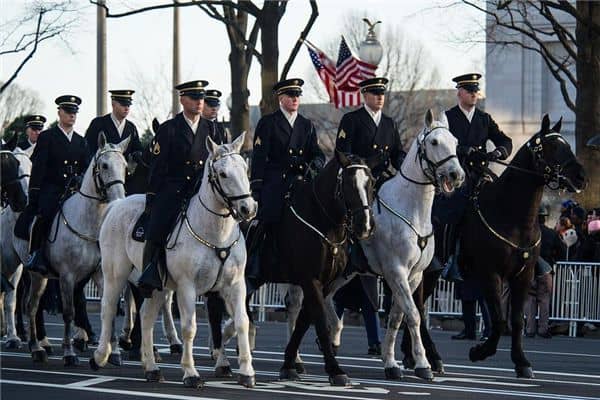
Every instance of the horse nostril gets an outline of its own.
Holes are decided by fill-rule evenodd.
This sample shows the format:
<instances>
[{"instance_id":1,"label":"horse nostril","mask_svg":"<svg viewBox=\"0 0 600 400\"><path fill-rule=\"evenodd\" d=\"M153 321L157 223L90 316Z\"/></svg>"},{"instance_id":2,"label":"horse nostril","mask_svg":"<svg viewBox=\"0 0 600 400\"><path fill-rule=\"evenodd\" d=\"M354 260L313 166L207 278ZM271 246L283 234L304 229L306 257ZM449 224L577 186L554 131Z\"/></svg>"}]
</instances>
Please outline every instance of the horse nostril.
<instances>
[{"instance_id":1,"label":"horse nostril","mask_svg":"<svg viewBox=\"0 0 600 400\"><path fill-rule=\"evenodd\" d=\"M457 172L455 171L450 171L449 175L452 180L457 180L458 176Z\"/></svg>"},{"instance_id":2,"label":"horse nostril","mask_svg":"<svg viewBox=\"0 0 600 400\"><path fill-rule=\"evenodd\" d=\"M247 206L243 205L242 207L241 205L241 212L243 215L247 215L249 214L249 210Z\"/></svg>"}]
</instances>

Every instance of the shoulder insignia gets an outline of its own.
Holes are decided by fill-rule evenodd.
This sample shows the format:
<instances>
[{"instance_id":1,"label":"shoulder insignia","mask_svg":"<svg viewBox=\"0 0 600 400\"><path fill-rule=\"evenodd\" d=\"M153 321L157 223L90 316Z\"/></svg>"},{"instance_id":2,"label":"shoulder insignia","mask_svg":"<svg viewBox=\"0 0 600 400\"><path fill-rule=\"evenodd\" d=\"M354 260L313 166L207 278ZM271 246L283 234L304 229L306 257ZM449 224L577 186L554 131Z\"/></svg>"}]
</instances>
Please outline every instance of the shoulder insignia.
<instances>
[{"instance_id":1,"label":"shoulder insignia","mask_svg":"<svg viewBox=\"0 0 600 400\"><path fill-rule=\"evenodd\" d=\"M346 134L344 130L343 129L341 130L340 131L338 135L338 138L344 138L344 139L346 138Z\"/></svg>"},{"instance_id":2,"label":"shoulder insignia","mask_svg":"<svg viewBox=\"0 0 600 400\"><path fill-rule=\"evenodd\" d=\"M254 146L260 146L262 144L261 139L260 137L257 137L254 143Z\"/></svg>"},{"instance_id":3,"label":"shoulder insignia","mask_svg":"<svg viewBox=\"0 0 600 400\"><path fill-rule=\"evenodd\" d=\"M160 146L158 142L156 142L153 147L152 152L155 155L159 155L160 153Z\"/></svg>"}]
</instances>

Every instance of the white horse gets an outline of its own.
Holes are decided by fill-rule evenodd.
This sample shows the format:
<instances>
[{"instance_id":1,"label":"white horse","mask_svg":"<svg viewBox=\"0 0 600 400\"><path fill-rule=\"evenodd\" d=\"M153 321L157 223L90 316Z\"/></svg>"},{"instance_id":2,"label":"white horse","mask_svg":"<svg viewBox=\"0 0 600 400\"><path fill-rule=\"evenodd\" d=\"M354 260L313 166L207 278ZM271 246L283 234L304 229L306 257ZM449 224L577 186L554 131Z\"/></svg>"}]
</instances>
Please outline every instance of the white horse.
<instances>
[{"instance_id":1,"label":"white horse","mask_svg":"<svg viewBox=\"0 0 600 400\"><path fill-rule=\"evenodd\" d=\"M440 121L434 121L433 115L429 109L425 117L425 126L411 146L398 174L382 186L375 202L375 222L377 229L371 238L361 243L370 267L374 273L385 278L393 293L393 304L383 345L383 357L386 379L398 379L402 377L401 369L395 358L395 341L398 330L404 316L413 340L413 356L416 361L415 374L423 379L433 380L431 368L426 358L419 331L420 317L411 295L421 281L423 272L431 262L435 250L431 220L432 203L436 189L448 195L463 183L465 175L456 157L457 139L451 134L444 113ZM343 324L335 312L333 301L334 294L355 276L351 275L334 280L326 300L330 330L334 347L340 346ZM288 293L288 303L297 306L302 301L298 290Z\"/></svg>"},{"instance_id":2,"label":"white horse","mask_svg":"<svg viewBox=\"0 0 600 400\"><path fill-rule=\"evenodd\" d=\"M8 349L17 349L21 347L21 340L17 334L15 320L15 315L17 299L17 287L20 281L23 270L21 260L16 250L16 245L13 233L15 224L20 213L14 212L9 206L1 210L0 219L0 265L2 265L2 271L15 289L4 294L0 295L0 309L6 317L7 335L5 347ZM13 152L14 155L19 162L18 178L23 189L24 193L28 193L29 179L32 165L30 157L35 147L35 145L23 150L17 147ZM45 346L47 343L47 337L44 341Z\"/></svg>"},{"instance_id":3,"label":"white horse","mask_svg":"<svg viewBox=\"0 0 600 400\"><path fill-rule=\"evenodd\" d=\"M218 291L224 300L228 310L235 320L239 346L240 384L251 388L256 382L248 340L248 328L249 322L245 307L246 288L244 278L246 258L245 242L238 225L238 218L250 219L256 214L257 203L250 197L246 163L239 153L245 138L244 133L232 143L218 146L207 136L206 143L209 153L200 190L189 201L187 211L181 214L177 225L166 246L166 262L169 275L167 289L177 290L184 347L181 362L184 386L196 388L201 386L202 382L194 365L192 346L196 331L196 318L195 305L198 295L211 291ZM98 348L90 360L90 366L94 369L105 365L116 343L113 332L116 304L119 294L127 281L136 282L142 270L143 244L132 240L130 234L144 207L144 195L135 195L114 203L108 212L100 234L100 246L103 254L102 265L104 276L104 296L102 302L102 331ZM156 364L153 352L153 326L159 310L165 299L165 291L154 291L152 299L146 299L140 311L142 324L142 363L147 381L162 381L162 375Z\"/></svg>"},{"instance_id":4,"label":"white horse","mask_svg":"<svg viewBox=\"0 0 600 400\"><path fill-rule=\"evenodd\" d=\"M108 203L125 196L124 185L127 164L123 154L129 142L129 138L116 145L106 143L105 135L101 134L98 139L98 149L84 175L81 189L66 200L54 219L50 231L50 237L46 246L46 257L59 279L62 302L64 328L63 343L63 357L65 366L77 365L78 360L71 341L71 325L74 314L73 296L75 284L95 273L100 260L100 254L97 239L103 217ZM34 361L47 361L47 353L38 341L35 318L41 296L46 288L48 278L32 272L30 295L28 303L30 349ZM15 239L16 250L22 260L28 260L28 242L20 239Z\"/></svg>"}]
</instances>

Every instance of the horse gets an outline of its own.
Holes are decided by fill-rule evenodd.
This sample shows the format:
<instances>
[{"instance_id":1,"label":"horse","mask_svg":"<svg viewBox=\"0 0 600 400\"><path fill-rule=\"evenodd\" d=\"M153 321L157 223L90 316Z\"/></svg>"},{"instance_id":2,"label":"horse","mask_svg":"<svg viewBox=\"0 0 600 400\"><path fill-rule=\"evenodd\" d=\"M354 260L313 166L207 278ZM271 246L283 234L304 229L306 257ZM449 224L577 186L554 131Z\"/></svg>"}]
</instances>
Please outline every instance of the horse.
<instances>
[{"instance_id":1,"label":"horse","mask_svg":"<svg viewBox=\"0 0 600 400\"><path fill-rule=\"evenodd\" d=\"M342 272L347 260L347 242L350 234L357 240L367 239L375 229L371 209L374 181L369 169L381 161L380 156L366 161L356 156L336 152L334 156L311 182L299 182L291 191L280 222L275 234L278 239L280 253L286 255L276 271L269 271L268 282L287 283L301 287L304 297L297 321L285 350L284 362L280 370L280 380L299 380L298 370L302 371L301 366L297 365L299 344L313 322L324 356L325 368L330 384L336 386L349 386L352 382L339 365L334 355L326 325L324 297L331 282ZM223 345L216 351L217 365L228 365ZM225 326L222 344L229 340L235 324L231 319ZM252 292L246 300L247 306Z\"/></svg>"},{"instance_id":2,"label":"horse","mask_svg":"<svg viewBox=\"0 0 600 400\"><path fill-rule=\"evenodd\" d=\"M27 203L27 187L24 187L22 180L23 176L20 172L20 162L12 151L16 149L16 143L17 135L14 135L12 139L7 143L2 145L0 152L0 181L1 203L3 208L7 205L15 212L20 212L24 210Z\"/></svg>"},{"instance_id":3,"label":"horse","mask_svg":"<svg viewBox=\"0 0 600 400\"><path fill-rule=\"evenodd\" d=\"M7 337L5 347L7 349L17 349L21 347L21 340L18 335L17 326L15 320L17 301L17 288L21 278L23 270L19 257L15 250L13 238L13 229L19 214L11 207L4 207L0 215L0 235L3 239L0 242L0 265L2 265L2 274L14 289L7 292L0 297L0 310L6 314ZM30 157L33 151L34 145L25 151L16 147L12 154L17 162L18 169L15 175L23 192L27 194L29 182L29 177L31 170L31 164ZM6 303L7 309L3 309Z\"/></svg>"},{"instance_id":4,"label":"horse","mask_svg":"<svg viewBox=\"0 0 600 400\"><path fill-rule=\"evenodd\" d=\"M461 231L461 243L458 261L463 273L474 277L480 284L491 315L492 333L486 341L471 348L468 356L473 362L485 359L495 354L499 339L506 323L501 312L501 289L504 282L508 283L511 295L510 316L512 327L511 357L518 378L534 378L533 370L522 349L523 324L523 309L528 289L534 273L534 267L539 256L541 236L537 219L537 215L542 198L544 187L578 193L585 187L585 173L566 140L560 134L562 117L551 129L549 115L544 115L540 128L518 151L510 163L500 163L507 167L498 179L481 187L475 194L473 202L469 205ZM432 274L424 283L427 288L426 295L433 291L438 275ZM433 357L438 356L434 346L426 350Z\"/></svg>"},{"instance_id":5,"label":"horse","mask_svg":"<svg viewBox=\"0 0 600 400\"><path fill-rule=\"evenodd\" d=\"M76 365L78 360L71 341L71 324L74 316L73 293L76 284L94 274L100 259L100 253L97 243L99 227L108 203L114 200L124 197L124 183L126 171L126 162L122 154L129 142L129 138L116 145L106 143L105 135L101 134L98 139L98 149L84 175L80 189L62 203L59 210L52 223L46 249L46 257L59 280L63 311L64 330L62 347L64 365L68 367ZM40 299L49 278L35 273L31 273L31 282L30 295L27 307L29 320L29 346L34 362L47 362L47 353L38 340L36 318ZM21 239L15 239L16 249L22 262L28 259L28 242Z\"/></svg>"},{"instance_id":6,"label":"horse","mask_svg":"<svg viewBox=\"0 0 600 400\"><path fill-rule=\"evenodd\" d=\"M181 365L184 372L183 383L185 387L197 388L202 386L202 381L194 365L192 346L196 331L195 301L198 295L210 291L218 291L224 299L228 310L235 320L238 337L240 372L238 381L242 386L251 387L255 386L255 376L248 341L248 318L244 304L246 289L244 278L244 267L246 260L245 242L238 225L239 220L252 218L256 213L256 202L250 197L247 165L239 153L244 142L245 134L241 134L232 144L216 145L210 137L205 138L209 154L199 190L190 200L186 208L181 214L165 249L165 260L169 277L166 288L177 291L184 345ZM91 369L97 369L105 365L116 344L114 332L114 313L119 294L126 282L137 282L141 272L143 245L130 238L133 227L144 209L144 196L134 195L114 203L108 212L100 233L100 246L103 254L102 265L104 276L104 296L102 302L102 331L99 345L90 361ZM156 364L152 348L153 327L158 311L165 300L165 291L154 291L152 299L146 299L140 311L142 334L142 363L147 381L162 381L162 375Z\"/></svg>"}]
</instances>

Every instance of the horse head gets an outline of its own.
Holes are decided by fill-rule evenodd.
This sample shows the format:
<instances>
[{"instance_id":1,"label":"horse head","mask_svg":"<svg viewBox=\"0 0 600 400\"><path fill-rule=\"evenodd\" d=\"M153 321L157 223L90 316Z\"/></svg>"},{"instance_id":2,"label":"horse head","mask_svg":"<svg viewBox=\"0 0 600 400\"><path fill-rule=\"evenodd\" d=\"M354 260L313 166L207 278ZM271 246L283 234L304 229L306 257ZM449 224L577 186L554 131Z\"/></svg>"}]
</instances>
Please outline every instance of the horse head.
<instances>
[{"instance_id":1,"label":"horse head","mask_svg":"<svg viewBox=\"0 0 600 400\"><path fill-rule=\"evenodd\" d=\"M546 185L552 189L566 189L571 192L579 192L585 188L585 173L583 167L577 160L569 144L560 133L562 122L562 117L554 126L550 128L550 121L547 113L542 120L540 131L533 136L526 144L526 148L529 149L530 153L533 157L535 171L542 176Z\"/></svg>"},{"instance_id":2,"label":"horse head","mask_svg":"<svg viewBox=\"0 0 600 400\"><path fill-rule=\"evenodd\" d=\"M25 193L27 193L29 185L29 180L32 168L32 163L30 158L36 145L35 144L24 150L17 147L13 152L14 156L16 157L19 162L19 177L21 185Z\"/></svg>"},{"instance_id":3,"label":"horse head","mask_svg":"<svg viewBox=\"0 0 600 400\"><path fill-rule=\"evenodd\" d=\"M250 185L248 177L248 167L246 162L240 154L245 138L245 131L241 135L230 144L217 145L208 135L206 138L206 147L209 152L207 167L208 181L218 198L229 211L236 220L248 220L254 218L257 212L257 202L251 197L250 190Z\"/></svg>"},{"instance_id":4,"label":"horse head","mask_svg":"<svg viewBox=\"0 0 600 400\"><path fill-rule=\"evenodd\" d=\"M26 191L21 184L20 162L10 150L0 150L0 160L1 182L0 180L2 206L8 204L14 212L20 212L24 210L27 203L27 198Z\"/></svg>"},{"instance_id":5,"label":"horse head","mask_svg":"<svg viewBox=\"0 0 600 400\"><path fill-rule=\"evenodd\" d=\"M117 144L112 144L108 143L102 131L98 137L98 149L92 160L84 177L82 187L82 192L89 193L95 193L91 197L102 202L108 202L125 197L125 191L124 184L127 168L127 163L123 154L128 146L131 136Z\"/></svg>"},{"instance_id":6,"label":"horse head","mask_svg":"<svg viewBox=\"0 0 600 400\"><path fill-rule=\"evenodd\" d=\"M374 179L370 170L381 162L380 155L374 157L366 161L357 156L336 151L335 158L340 166L337 173L337 180L335 188L335 198L350 220L349 226L355 237L361 240L367 239L373 234L375 227L372 208L371 209L374 197Z\"/></svg>"},{"instance_id":7,"label":"horse head","mask_svg":"<svg viewBox=\"0 0 600 400\"><path fill-rule=\"evenodd\" d=\"M425 117L425 124L423 130L416 138L417 154L417 158L419 166L426 177L436 188L440 192L447 195L462 185L465 179L465 173L460 164L456 155L457 141L456 137L450 132L448 122L443 112L440 121L436 121L431 110L427 110Z\"/></svg>"}]
</instances>

